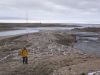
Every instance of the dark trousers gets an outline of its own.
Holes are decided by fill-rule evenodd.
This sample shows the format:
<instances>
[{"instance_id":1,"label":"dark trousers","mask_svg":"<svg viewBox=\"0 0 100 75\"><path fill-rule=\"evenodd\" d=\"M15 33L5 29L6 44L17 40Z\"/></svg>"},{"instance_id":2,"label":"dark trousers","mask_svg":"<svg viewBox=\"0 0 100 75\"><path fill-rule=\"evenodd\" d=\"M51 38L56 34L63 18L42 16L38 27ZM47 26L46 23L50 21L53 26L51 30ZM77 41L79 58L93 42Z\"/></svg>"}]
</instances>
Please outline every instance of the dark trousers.
<instances>
[{"instance_id":1,"label":"dark trousers","mask_svg":"<svg viewBox=\"0 0 100 75\"><path fill-rule=\"evenodd\" d=\"M23 64L28 64L28 57L23 57Z\"/></svg>"}]
</instances>

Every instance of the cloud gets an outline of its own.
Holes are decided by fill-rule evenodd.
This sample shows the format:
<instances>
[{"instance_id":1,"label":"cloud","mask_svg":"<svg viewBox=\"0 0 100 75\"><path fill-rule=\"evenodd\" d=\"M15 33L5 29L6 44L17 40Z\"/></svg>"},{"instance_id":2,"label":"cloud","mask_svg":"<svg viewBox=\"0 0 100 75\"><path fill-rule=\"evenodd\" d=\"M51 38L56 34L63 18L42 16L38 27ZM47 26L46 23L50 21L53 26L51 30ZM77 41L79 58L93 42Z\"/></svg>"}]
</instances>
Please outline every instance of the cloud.
<instances>
[{"instance_id":1,"label":"cloud","mask_svg":"<svg viewBox=\"0 0 100 75\"><path fill-rule=\"evenodd\" d=\"M30 20L46 20L44 21L49 20L54 20L58 21L62 20L66 21L66 22L70 20L70 22L99 22L100 16L99 17L100 13L100 0L1 0L0 3L0 17L1 17L0 19L5 19L3 18L12 19L10 18L15 19L13 18L18 19L19 16L19 20L21 17L22 19L26 17L26 12L28 12L28 16Z\"/></svg>"}]
</instances>

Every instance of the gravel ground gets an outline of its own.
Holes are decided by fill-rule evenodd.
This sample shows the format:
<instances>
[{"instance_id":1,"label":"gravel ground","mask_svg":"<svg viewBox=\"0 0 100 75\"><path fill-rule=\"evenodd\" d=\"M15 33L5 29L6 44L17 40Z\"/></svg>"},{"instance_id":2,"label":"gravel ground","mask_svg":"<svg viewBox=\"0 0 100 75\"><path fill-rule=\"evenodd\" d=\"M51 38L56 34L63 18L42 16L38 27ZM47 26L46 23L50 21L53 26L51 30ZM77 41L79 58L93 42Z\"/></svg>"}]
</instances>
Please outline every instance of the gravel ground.
<instances>
[{"instance_id":1,"label":"gravel ground","mask_svg":"<svg viewBox=\"0 0 100 75\"><path fill-rule=\"evenodd\" d=\"M37 32L39 33L34 33L25 35L21 35L16 37L11 37L3 40L6 44L6 46L3 44L0 45L1 54L2 54L1 52L5 52L10 51L11 56L8 58L7 58L1 62L0 63L0 75L71 75L68 70L70 67L72 75L79 75L84 72L85 73L86 73L91 70L99 70L100 68L100 67L96 65L100 65L99 64L100 59L93 56L89 56L86 54L85 54L79 50L72 47L72 45L75 41L76 43L75 36L73 36L64 32ZM22 64L21 59L21 58L18 54L19 50L24 46L26 46L29 51L29 64ZM90 67L89 63L91 63L91 65L96 64L98 64L91 67ZM2 43L2 40L1 41ZM8 54L9 56L9 53ZM7 54L6 55L7 57Z\"/></svg>"}]
</instances>

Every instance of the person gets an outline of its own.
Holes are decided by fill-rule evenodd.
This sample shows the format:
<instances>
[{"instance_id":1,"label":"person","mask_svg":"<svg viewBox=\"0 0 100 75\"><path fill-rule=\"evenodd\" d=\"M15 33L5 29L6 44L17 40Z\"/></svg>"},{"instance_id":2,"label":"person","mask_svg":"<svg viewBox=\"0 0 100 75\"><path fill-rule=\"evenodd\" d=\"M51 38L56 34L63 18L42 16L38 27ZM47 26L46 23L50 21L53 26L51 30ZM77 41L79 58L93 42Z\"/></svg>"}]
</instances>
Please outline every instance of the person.
<instances>
[{"instance_id":1,"label":"person","mask_svg":"<svg viewBox=\"0 0 100 75\"><path fill-rule=\"evenodd\" d=\"M20 54L21 55L23 60L23 64L28 64L28 51L25 47L21 49Z\"/></svg>"}]
</instances>

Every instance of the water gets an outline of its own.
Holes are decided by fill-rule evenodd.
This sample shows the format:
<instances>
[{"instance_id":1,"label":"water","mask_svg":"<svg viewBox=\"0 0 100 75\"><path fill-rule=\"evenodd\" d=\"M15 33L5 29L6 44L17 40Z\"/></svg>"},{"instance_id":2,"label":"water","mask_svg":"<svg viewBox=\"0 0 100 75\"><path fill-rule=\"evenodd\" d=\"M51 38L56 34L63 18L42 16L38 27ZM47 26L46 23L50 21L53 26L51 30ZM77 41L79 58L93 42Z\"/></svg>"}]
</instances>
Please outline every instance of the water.
<instances>
[{"instance_id":1,"label":"water","mask_svg":"<svg viewBox=\"0 0 100 75\"><path fill-rule=\"evenodd\" d=\"M14 29L20 29L18 30L13 30L0 32L0 36L4 36L17 35L29 33L39 32L40 30L44 31L45 30L70 30L75 28L73 27L39 27L35 28L21 27L20 28L18 27Z\"/></svg>"},{"instance_id":2,"label":"water","mask_svg":"<svg viewBox=\"0 0 100 75\"><path fill-rule=\"evenodd\" d=\"M71 30L75 28L83 28L81 27L39 27L34 29L43 30Z\"/></svg>"},{"instance_id":3,"label":"water","mask_svg":"<svg viewBox=\"0 0 100 75\"><path fill-rule=\"evenodd\" d=\"M100 27L100 24L82 24L79 26L86 27Z\"/></svg>"},{"instance_id":4,"label":"water","mask_svg":"<svg viewBox=\"0 0 100 75\"><path fill-rule=\"evenodd\" d=\"M82 39L86 41L90 40L95 41L99 39L98 37L82 37L79 39Z\"/></svg>"},{"instance_id":5,"label":"water","mask_svg":"<svg viewBox=\"0 0 100 75\"><path fill-rule=\"evenodd\" d=\"M16 30L13 30L0 32L0 36L4 36L17 35L24 34L28 33L39 32L39 30L33 29L30 28L30 29Z\"/></svg>"},{"instance_id":6,"label":"water","mask_svg":"<svg viewBox=\"0 0 100 75\"><path fill-rule=\"evenodd\" d=\"M90 41L78 41L74 46L74 47L79 49L86 53L98 55L100 56L100 42Z\"/></svg>"},{"instance_id":7,"label":"water","mask_svg":"<svg viewBox=\"0 0 100 75\"><path fill-rule=\"evenodd\" d=\"M78 35L79 39L78 37L78 42L74 44L74 47L79 49L86 53L91 54L97 55L100 56L100 39L99 41L100 37L99 38L100 35L99 33L97 37L97 32L95 36L94 34L95 34L94 32L93 37L90 31L90 35L88 38L87 36L89 33L89 31L87 35L87 33L83 34L84 33L80 34L81 36ZM81 33L81 32L80 31L80 33Z\"/></svg>"}]
</instances>

